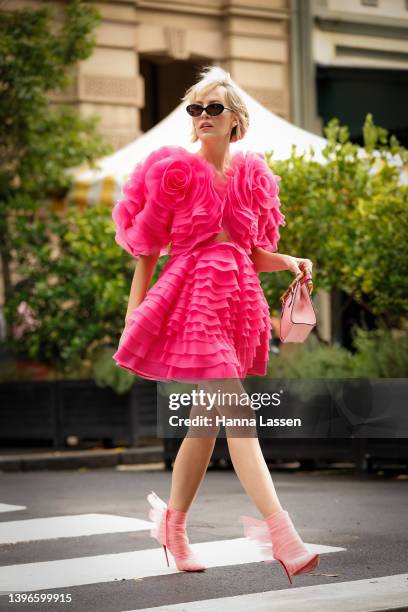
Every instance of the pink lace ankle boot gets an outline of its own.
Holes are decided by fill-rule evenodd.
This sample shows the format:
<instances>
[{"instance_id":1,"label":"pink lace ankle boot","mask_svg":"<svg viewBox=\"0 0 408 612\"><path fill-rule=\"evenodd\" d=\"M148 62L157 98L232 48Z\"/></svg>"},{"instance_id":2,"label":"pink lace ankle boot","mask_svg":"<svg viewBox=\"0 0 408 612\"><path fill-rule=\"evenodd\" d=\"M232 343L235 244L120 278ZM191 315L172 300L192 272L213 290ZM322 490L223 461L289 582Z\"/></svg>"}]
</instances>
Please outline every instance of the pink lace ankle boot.
<instances>
[{"instance_id":1,"label":"pink lace ankle boot","mask_svg":"<svg viewBox=\"0 0 408 612\"><path fill-rule=\"evenodd\" d=\"M309 572L313 570L318 566L320 558L318 554L309 552L298 534L288 513L285 509L275 512L268 516L263 521L251 517L241 516L240 520L243 525L246 537L254 540L261 545L264 555L271 559L271 552L274 559L278 561L284 569L291 585L292 583L292 576Z\"/></svg>"},{"instance_id":2,"label":"pink lace ankle boot","mask_svg":"<svg viewBox=\"0 0 408 612\"><path fill-rule=\"evenodd\" d=\"M146 497L151 506L149 513L149 517L155 524L150 533L163 547L168 567L169 561L167 553L167 549L170 551L174 558L178 570L183 571L201 571L207 568L199 563L189 545L188 537L186 532L187 512L177 510L168 508L164 501L153 491Z\"/></svg>"}]
</instances>

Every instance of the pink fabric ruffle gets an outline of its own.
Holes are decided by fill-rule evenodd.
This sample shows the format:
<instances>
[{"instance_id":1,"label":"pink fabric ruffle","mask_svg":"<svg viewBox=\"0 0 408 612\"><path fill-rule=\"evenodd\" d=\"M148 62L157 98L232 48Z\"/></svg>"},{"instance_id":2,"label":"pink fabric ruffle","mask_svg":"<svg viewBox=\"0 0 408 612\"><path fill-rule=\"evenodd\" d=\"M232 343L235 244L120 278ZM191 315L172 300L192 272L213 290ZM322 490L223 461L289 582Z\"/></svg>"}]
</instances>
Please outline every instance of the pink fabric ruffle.
<instances>
[{"instance_id":1,"label":"pink fabric ruffle","mask_svg":"<svg viewBox=\"0 0 408 612\"><path fill-rule=\"evenodd\" d=\"M162 159L172 154L172 147L163 147L153 152L143 161L137 164L122 190L122 197L115 205L112 211L112 216L116 229L115 241L134 257L143 254L148 255L158 251L161 256L168 253L167 248L170 238L172 212L165 202L159 199L155 200L150 196L147 176L149 169Z\"/></svg>"},{"instance_id":2,"label":"pink fabric ruffle","mask_svg":"<svg viewBox=\"0 0 408 612\"><path fill-rule=\"evenodd\" d=\"M244 535L256 544L261 555L266 562L270 561L274 559L272 541L270 532L268 526L264 520L260 520L250 516L241 515L239 519L243 527Z\"/></svg>"},{"instance_id":3,"label":"pink fabric ruffle","mask_svg":"<svg viewBox=\"0 0 408 612\"><path fill-rule=\"evenodd\" d=\"M166 527L165 515L167 508L167 504L153 491L146 496L151 506L148 515L153 524L150 530L151 536L157 539L160 544L166 544L167 540Z\"/></svg>"},{"instance_id":4,"label":"pink fabric ruffle","mask_svg":"<svg viewBox=\"0 0 408 612\"><path fill-rule=\"evenodd\" d=\"M113 357L118 365L146 378L159 381L194 382L205 379L244 378L248 375L265 376L267 369L271 325L268 305L251 261L243 249L227 243L216 243L211 246L198 248L191 253L168 260L158 280L148 291L143 301L131 314L122 341Z\"/></svg>"},{"instance_id":5,"label":"pink fabric ruffle","mask_svg":"<svg viewBox=\"0 0 408 612\"><path fill-rule=\"evenodd\" d=\"M280 238L279 225L286 225L285 217L280 210L279 185L281 177L271 172L262 154L253 152L238 152L233 155L231 167L227 173L227 185L221 181L210 163L180 146L166 146L158 149L137 165L123 188L123 195L113 208L112 215L116 228L116 242L133 256L157 252L161 255L169 254L168 246L171 242L171 255L178 255L189 251L226 229L233 241L250 253L256 245L275 252Z\"/></svg>"},{"instance_id":6,"label":"pink fabric ruffle","mask_svg":"<svg viewBox=\"0 0 408 612\"><path fill-rule=\"evenodd\" d=\"M229 223L233 224L234 220L239 234L245 242L245 247L249 250L258 246L272 252L276 251L280 237L279 226L286 225L285 217L280 210L279 188L280 176L272 173L261 153L251 152L243 153L239 151L234 160L236 167L228 186L229 214Z\"/></svg>"},{"instance_id":7,"label":"pink fabric ruffle","mask_svg":"<svg viewBox=\"0 0 408 612\"><path fill-rule=\"evenodd\" d=\"M171 236L172 247L171 254L175 256L187 252L221 231L221 217L222 203L218 186L218 181L214 181L214 174L204 160L180 147L173 146L171 155L152 165L146 177L146 189L154 202L160 202L173 212L173 222Z\"/></svg>"}]
</instances>

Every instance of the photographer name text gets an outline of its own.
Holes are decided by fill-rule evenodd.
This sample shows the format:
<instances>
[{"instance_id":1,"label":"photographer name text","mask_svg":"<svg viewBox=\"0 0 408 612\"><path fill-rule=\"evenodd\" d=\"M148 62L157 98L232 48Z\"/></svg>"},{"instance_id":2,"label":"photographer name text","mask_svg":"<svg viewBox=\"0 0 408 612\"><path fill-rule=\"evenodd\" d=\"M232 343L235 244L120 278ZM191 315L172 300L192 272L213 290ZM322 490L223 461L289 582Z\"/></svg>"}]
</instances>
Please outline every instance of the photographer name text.
<instances>
[{"instance_id":1,"label":"photographer name text","mask_svg":"<svg viewBox=\"0 0 408 612\"><path fill-rule=\"evenodd\" d=\"M302 425L301 419L297 418L264 418L261 414L258 418L258 424L256 418L231 418L219 415L213 417L201 415L191 418L180 417L176 415L172 415L169 419L170 426L177 427L183 426L204 427L222 426L233 427L252 427L258 425L262 427L301 427Z\"/></svg>"}]
</instances>

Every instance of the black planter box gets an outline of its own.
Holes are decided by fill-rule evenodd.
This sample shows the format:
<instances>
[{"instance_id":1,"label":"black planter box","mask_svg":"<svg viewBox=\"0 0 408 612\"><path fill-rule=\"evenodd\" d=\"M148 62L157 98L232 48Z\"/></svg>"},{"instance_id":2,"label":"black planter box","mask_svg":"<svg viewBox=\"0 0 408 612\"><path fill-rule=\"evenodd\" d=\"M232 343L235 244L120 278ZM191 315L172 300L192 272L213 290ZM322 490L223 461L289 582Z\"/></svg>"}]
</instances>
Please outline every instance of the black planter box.
<instances>
[{"instance_id":1,"label":"black planter box","mask_svg":"<svg viewBox=\"0 0 408 612\"><path fill-rule=\"evenodd\" d=\"M56 433L56 401L57 389L55 383L43 381L31 382L22 381L5 383L0 384L0 441L4 442L16 439L55 441Z\"/></svg>"},{"instance_id":2,"label":"black planter box","mask_svg":"<svg viewBox=\"0 0 408 612\"><path fill-rule=\"evenodd\" d=\"M58 382L58 403L56 408L57 416L57 430L58 446L62 446L67 436L76 436L81 440L88 439L111 441L112 444L122 442L133 445L137 442L137 421L136 408L131 392L119 395L109 388L99 388L94 381L80 380Z\"/></svg>"},{"instance_id":3,"label":"black planter box","mask_svg":"<svg viewBox=\"0 0 408 612\"><path fill-rule=\"evenodd\" d=\"M67 436L76 436L80 441L89 440L103 440L106 445L122 445L136 446L141 435L154 436L156 432L156 383L149 381L136 381L129 392L121 395L117 394L109 387L99 388L93 380L71 380L69 381L27 381L4 383L0 384L0 445L7 446L11 443L44 441L52 444L54 448L64 448Z\"/></svg>"}]
</instances>

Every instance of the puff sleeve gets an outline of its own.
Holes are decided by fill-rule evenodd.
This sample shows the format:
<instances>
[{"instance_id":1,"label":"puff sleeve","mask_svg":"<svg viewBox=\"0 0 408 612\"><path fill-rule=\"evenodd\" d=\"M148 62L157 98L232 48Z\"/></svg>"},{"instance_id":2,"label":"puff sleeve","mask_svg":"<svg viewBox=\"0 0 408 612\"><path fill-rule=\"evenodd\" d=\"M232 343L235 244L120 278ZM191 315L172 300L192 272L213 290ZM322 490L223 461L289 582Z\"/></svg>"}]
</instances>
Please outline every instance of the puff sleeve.
<instances>
[{"instance_id":1,"label":"puff sleeve","mask_svg":"<svg viewBox=\"0 0 408 612\"><path fill-rule=\"evenodd\" d=\"M255 211L257 215L257 229L256 236L251 247L260 247L268 251L273 252L277 251L280 235L279 226L286 225L285 215L280 211L281 203L279 197L279 184L282 178L271 171L262 154L255 154L253 175L254 179L254 201Z\"/></svg>"},{"instance_id":2,"label":"puff sleeve","mask_svg":"<svg viewBox=\"0 0 408 612\"><path fill-rule=\"evenodd\" d=\"M159 256L168 254L167 247L170 241L173 212L167 204L158 198L154 198L149 187L150 169L159 161L171 155L172 151L171 147L161 147L149 155L143 160L137 164L122 189L122 197L116 202L111 214L115 225L115 241L132 256L145 255L159 252Z\"/></svg>"}]
</instances>

